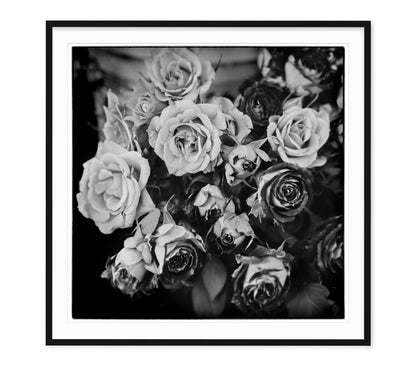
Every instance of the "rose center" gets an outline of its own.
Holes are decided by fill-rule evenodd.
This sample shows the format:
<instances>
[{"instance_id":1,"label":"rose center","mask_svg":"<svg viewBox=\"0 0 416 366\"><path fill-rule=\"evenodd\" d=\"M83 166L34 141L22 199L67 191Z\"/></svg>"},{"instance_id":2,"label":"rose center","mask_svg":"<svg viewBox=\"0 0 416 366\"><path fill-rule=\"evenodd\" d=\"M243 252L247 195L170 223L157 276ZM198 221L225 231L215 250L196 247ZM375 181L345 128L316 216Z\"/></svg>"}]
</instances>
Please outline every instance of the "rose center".
<instances>
[{"instance_id":1,"label":"rose center","mask_svg":"<svg viewBox=\"0 0 416 366\"><path fill-rule=\"evenodd\" d=\"M260 285L257 289L255 296L256 300L264 305L274 299L276 295L275 286L272 282L266 282L260 283Z\"/></svg>"},{"instance_id":2,"label":"rose center","mask_svg":"<svg viewBox=\"0 0 416 366\"><path fill-rule=\"evenodd\" d=\"M254 162L253 161L245 160L245 161L242 166L245 171L253 172L255 170L256 166Z\"/></svg>"},{"instance_id":3,"label":"rose center","mask_svg":"<svg viewBox=\"0 0 416 366\"><path fill-rule=\"evenodd\" d=\"M147 112L151 111L152 107L151 99L149 95L145 95L140 98L139 97L138 103L136 107L136 109L142 112L143 113L149 113Z\"/></svg>"},{"instance_id":4,"label":"rose center","mask_svg":"<svg viewBox=\"0 0 416 366\"><path fill-rule=\"evenodd\" d=\"M233 244L234 242L234 237L229 233L223 233L221 237L221 243L225 245L225 246L229 246Z\"/></svg>"},{"instance_id":5,"label":"rose center","mask_svg":"<svg viewBox=\"0 0 416 366\"><path fill-rule=\"evenodd\" d=\"M129 279L130 276L126 269L125 270L124 268L119 271L119 276L120 280L124 281Z\"/></svg>"},{"instance_id":6,"label":"rose center","mask_svg":"<svg viewBox=\"0 0 416 366\"><path fill-rule=\"evenodd\" d=\"M169 87L173 88L179 86L183 84L183 76L179 68L175 68L170 70L169 70L166 76L166 83L167 87Z\"/></svg>"},{"instance_id":7,"label":"rose center","mask_svg":"<svg viewBox=\"0 0 416 366\"><path fill-rule=\"evenodd\" d=\"M279 191L279 195L284 201L289 202L294 202L299 197L300 191L298 186L294 183L283 183L280 187Z\"/></svg>"},{"instance_id":8,"label":"rose center","mask_svg":"<svg viewBox=\"0 0 416 366\"><path fill-rule=\"evenodd\" d=\"M181 127L183 128L178 128L175 132L175 144L178 149L182 154L186 155L187 153L191 153L197 151L198 149L197 137L194 135L189 127Z\"/></svg>"},{"instance_id":9,"label":"rose center","mask_svg":"<svg viewBox=\"0 0 416 366\"><path fill-rule=\"evenodd\" d=\"M184 249L181 249L176 253L168 260L167 265L169 271L175 273L181 272L185 270L190 264L192 261L191 255L192 256L190 252Z\"/></svg>"},{"instance_id":10,"label":"rose center","mask_svg":"<svg viewBox=\"0 0 416 366\"><path fill-rule=\"evenodd\" d=\"M206 219L209 220L215 220L220 217L222 212L220 208L216 207L214 207L207 211L206 215Z\"/></svg>"},{"instance_id":11,"label":"rose center","mask_svg":"<svg viewBox=\"0 0 416 366\"><path fill-rule=\"evenodd\" d=\"M252 109L255 114L261 118L263 118L265 117L265 113L264 108L260 101L256 99L253 104Z\"/></svg>"},{"instance_id":12,"label":"rose center","mask_svg":"<svg viewBox=\"0 0 416 366\"><path fill-rule=\"evenodd\" d=\"M322 73L328 66L328 61L325 57L321 52L309 52L301 57L298 62L299 67L304 73L308 74L305 69L306 68L315 73L316 74ZM305 75L308 76L310 75Z\"/></svg>"}]
</instances>

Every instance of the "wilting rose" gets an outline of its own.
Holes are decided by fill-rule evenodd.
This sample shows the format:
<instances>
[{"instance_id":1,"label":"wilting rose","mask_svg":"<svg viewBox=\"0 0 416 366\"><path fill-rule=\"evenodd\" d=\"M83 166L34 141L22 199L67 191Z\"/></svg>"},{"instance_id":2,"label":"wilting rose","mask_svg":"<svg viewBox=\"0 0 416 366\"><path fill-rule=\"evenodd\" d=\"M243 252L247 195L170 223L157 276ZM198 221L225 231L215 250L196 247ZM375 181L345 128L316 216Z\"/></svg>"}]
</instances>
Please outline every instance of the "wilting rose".
<instances>
[{"instance_id":1,"label":"wilting rose","mask_svg":"<svg viewBox=\"0 0 416 366\"><path fill-rule=\"evenodd\" d=\"M294 106L285 110L281 116L274 116L270 117L270 123L267 129L268 140L273 150L278 152L281 159L285 162L295 164L303 168L321 166L325 164L326 158L322 157L318 157L318 150L325 144L328 139L330 130L329 126L330 122L328 113L323 109L319 112L310 108L302 108L298 106Z\"/></svg>"},{"instance_id":2,"label":"wilting rose","mask_svg":"<svg viewBox=\"0 0 416 366\"><path fill-rule=\"evenodd\" d=\"M263 172L258 178L258 191L250 197L246 202L252 207L251 213L260 218L267 217L273 219L274 223L278 225L294 221L296 216L302 212L307 206L312 198L312 175L307 169L300 169L295 166L288 164L282 163L271 167Z\"/></svg>"},{"instance_id":3,"label":"wilting rose","mask_svg":"<svg viewBox=\"0 0 416 366\"><path fill-rule=\"evenodd\" d=\"M280 49L262 49L258 58L258 64L261 72L266 81L272 82L289 89L290 93L299 96L316 95L338 83L339 73L339 69L343 64L343 48L326 48L308 48L292 49L288 48Z\"/></svg>"},{"instance_id":4,"label":"wilting rose","mask_svg":"<svg viewBox=\"0 0 416 366\"><path fill-rule=\"evenodd\" d=\"M193 205L196 207L201 218L206 221L211 222L216 220L226 212L235 212L235 207L234 202L230 199L225 198L222 192L218 187L213 185L208 184L201 189L196 196Z\"/></svg>"},{"instance_id":5,"label":"wilting rose","mask_svg":"<svg viewBox=\"0 0 416 366\"><path fill-rule=\"evenodd\" d=\"M238 145L232 148L224 146L223 148L224 152L224 158L226 162L225 167L225 176L228 184L234 186L242 182L256 173L262 161L270 161L269 156L262 150L259 148L263 141L255 141L247 145Z\"/></svg>"},{"instance_id":6,"label":"wilting rose","mask_svg":"<svg viewBox=\"0 0 416 366\"><path fill-rule=\"evenodd\" d=\"M194 232L182 226L171 223L167 223L160 226L153 235L151 240L154 245L154 250L158 263L158 272L165 283L172 284L181 283L185 285L189 285L193 278L201 268L203 263L203 255L205 251L205 245L200 236Z\"/></svg>"},{"instance_id":7,"label":"wilting rose","mask_svg":"<svg viewBox=\"0 0 416 366\"><path fill-rule=\"evenodd\" d=\"M114 142L129 151L134 150L140 151L140 148L137 142L134 138L132 132L133 123L129 121L121 107L117 96L109 90L107 94L108 106L103 106L106 118L106 121L103 128L103 132L106 140Z\"/></svg>"},{"instance_id":8,"label":"wilting rose","mask_svg":"<svg viewBox=\"0 0 416 366\"><path fill-rule=\"evenodd\" d=\"M137 218L153 209L154 205L145 187L150 174L150 168L148 162L139 152L129 151L111 141L99 142L96 156L83 164L84 170L79 186L80 191L77 195L78 209L85 217L93 220L102 233L107 234L111 233L118 228L126 228L132 226Z\"/></svg>"},{"instance_id":9,"label":"wilting rose","mask_svg":"<svg viewBox=\"0 0 416 366\"><path fill-rule=\"evenodd\" d=\"M215 240L212 240L214 244L221 253L229 253L234 251L242 245L249 245L254 236L254 231L249 223L249 219L246 213L244 213L237 215L231 212L226 212L223 216L219 218L213 226L212 230Z\"/></svg>"},{"instance_id":10,"label":"wilting rose","mask_svg":"<svg viewBox=\"0 0 416 366\"><path fill-rule=\"evenodd\" d=\"M322 79L326 76L330 69L330 65L327 54L318 49L306 49L294 55L290 55L285 65L285 75L286 85L291 92L299 96L319 93L322 89L319 85Z\"/></svg>"},{"instance_id":11,"label":"wilting rose","mask_svg":"<svg viewBox=\"0 0 416 366\"><path fill-rule=\"evenodd\" d=\"M236 108L232 102L228 98L220 97L215 97L210 100L209 104L210 103L219 105L221 110L223 113L226 121L227 127L227 134L231 135L237 142L243 142L244 140L252 130L253 126L252 122L249 116L246 115Z\"/></svg>"},{"instance_id":12,"label":"wilting rose","mask_svg":"<svg viewBox=\"0 0 416 366\"><path fill-rule=\"evenodd\" d=\"M185 48L167 48L153 51L151 57L145 61L149 77L156 87L155 95L158 100L165 101L187 99L194 101L198 96L206 93L215 77L215 72L209 61L203 60L191 51Z\"/></svg>"},{"instance_id":13,"label":"wilting rose","mask_svg":"<svg viewBox=\"0 0 416 366\"><path fill-rule=\"evenodd\" d=\"M155 87L151 81L146 79L141 75L139 79L134 86L134 91L129 100L127 104L133 112L132 116L127 118L127 119L132 121L136 127L137 127L143 124L149 123L154 116L159 115L162 111L168 104L167 102L163 102L156 98L155 93Z\"/></svg>"},{"instance_id":14,"label":"wilting rose","mask_svg":"<svg viewBox=\"0 0 416 366\"><path fill-rule=\"evenodd\" d=\"M336 276L343 272L344 264L344 232L343 217L339 216L326 221L321 224L314 234L310 242L310 245L315 254L315 259L316 265L320 272L325 276Z\"/></svg>"},{"instance_id":15,"label":"wilting rose","mask_svg":"<svg viewBox=\"0 0 416 366\"><path fill-rule=\"evenodd\" d=\"M169 173L179 176L189 173L193 174L199 172L207 173L212 171L216 166L222 162L220 154L220 131L226 129L225 118L218 105L210 104L195 104L190 101L185 100L176 102L163 110L160 117L154 117L151 122L148 131L150 145L154 148L156 153L165 163Z\"/></svg>"},{"instance_id":16,"label":"wilting rose","mask_svg":"<svg viewBox=\"0 0 416 366\"><path fill-rule=\"evenodd\" d=\"M290 285L290 261L288 256L283 252L272 250L268 251L264 249L264 253L258 256L249 256L251 257L239 256L236 258L240 264L232 276L234 280L233 284L234 290L232 301L236 306L246 314L260 317L275 314L285 301Z\"/></svg>"},{"instance_id":17,"label":"wilting rose","mask_svg":"<svg viewBox=\"0 0 416 366\"><path fill-rule=\"evenodd\" d=\"M238 100L238 108L244 113L250 117L254 126L258 128L262 128L268 125L270 116L281 113L282 103L285 97L283 91L277 86L263 82L255 82L255 83L247 87L241 91L241 94Z\"/></svg>"},{"instance_id":18,"label":"wilting rose","mask_svg":"<svg viewBox=\"0 0 416 366\"><path fill-rule=\"evenodd\" d=\"M152 256L150 244L144 240L136 240L132 237L125 240L125 247L115 256L109 259L106 266L106 270L102 274L102 278L108 278L113 286L122 292L131 296L140 291L144 293L148 292L157 285L157 269Z\"/></svg>"}]
</instances>

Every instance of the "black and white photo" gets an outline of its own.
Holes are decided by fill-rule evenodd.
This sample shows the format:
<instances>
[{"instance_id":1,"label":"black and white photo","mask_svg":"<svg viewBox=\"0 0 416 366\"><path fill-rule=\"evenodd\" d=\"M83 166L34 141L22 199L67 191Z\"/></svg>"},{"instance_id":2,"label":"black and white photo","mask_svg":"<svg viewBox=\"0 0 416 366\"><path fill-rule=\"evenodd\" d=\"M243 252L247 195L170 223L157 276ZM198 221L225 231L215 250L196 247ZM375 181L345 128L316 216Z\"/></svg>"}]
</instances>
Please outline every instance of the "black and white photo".
<instances>
[{"instance_id":1,"label":"black and white photo","mask_svg":"<svg viewBox=\"0 0 416 366\"><path fill-rule=\"evenodd\" d=\"M369 244L357 228L364 224L359 215L351 195L359 165L352 169L351 162L365 159L358 149L351 153L352 142L362 139L353 131L365 131L367 126L353 119L364 104L358 93L350 97L361 79L351 79L352 61L360 58L348 42L296 42L285 32L277 33L284 37L274 44L264 30L257 42L217 44L205 41L169 42L155 34L153 43L70 42L66 52L61 48L61 63L67 67L67 89L59 87L63 102L66 93L68 113L68 153L70 185L61 205L67 205L67 253L59 252L59 262L68 264L67 281L67 294L64 301L62 288L58 289L61 311L66 300L68 324L119 322L128 326L145 320L161 324L203 324L207 327L252 321L268 330L259 339L283 339L273 335L273 325L283 321L288 330L305 322L312 332L317 321L340 328L349 323L359 329L359 319L364 319L363 338L368 339L368 302L359 313L356 305L364 294L351 291L351 283L368 286L368 273L350 271L353 267L365 269ZM106 39L95 27L96 39ZM246 333L242 339L249 340L253 334ZM171 338L159 332L159 339ZM364 191L364 183L354 188ZM142 340L155 338L142 334ZM294 339L304 338L298 332Z\"/></svg>"}]
</instances>

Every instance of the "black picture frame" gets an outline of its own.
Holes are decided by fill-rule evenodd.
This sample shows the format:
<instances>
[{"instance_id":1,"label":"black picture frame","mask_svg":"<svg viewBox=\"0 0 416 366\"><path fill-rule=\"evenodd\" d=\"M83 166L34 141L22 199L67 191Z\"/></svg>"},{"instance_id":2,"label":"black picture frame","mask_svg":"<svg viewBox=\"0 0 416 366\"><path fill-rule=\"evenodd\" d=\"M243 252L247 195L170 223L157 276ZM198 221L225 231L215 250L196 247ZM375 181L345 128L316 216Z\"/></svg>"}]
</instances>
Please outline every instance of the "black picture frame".
<instances>
[{"instance_id":1,"label":"black picture frame","mask_svg":"<svg viewBox=\"0 0 416 366\"><path fill-rule=\"evenodd\" d=\"M46 21L46 28L46 345L60 346L64 345L77 346L81 345L90 346L147 346L151 345L160 346L171 345L178 346L367 346L371 344L371 192L371 21L365 21ZM52 114L52 100L53 96L52 83L52 41L53 29L60 27L172 27L205 27L214 28L218 27L247 28L281 27L286 28L296 27L331 28L360 28L364 30L364 142L364 240L364 337L360 339L61 339L53 338L52 329L52 224L53 217L52 208L52 131L53 127Z\"/></svg>"}]
</instances>

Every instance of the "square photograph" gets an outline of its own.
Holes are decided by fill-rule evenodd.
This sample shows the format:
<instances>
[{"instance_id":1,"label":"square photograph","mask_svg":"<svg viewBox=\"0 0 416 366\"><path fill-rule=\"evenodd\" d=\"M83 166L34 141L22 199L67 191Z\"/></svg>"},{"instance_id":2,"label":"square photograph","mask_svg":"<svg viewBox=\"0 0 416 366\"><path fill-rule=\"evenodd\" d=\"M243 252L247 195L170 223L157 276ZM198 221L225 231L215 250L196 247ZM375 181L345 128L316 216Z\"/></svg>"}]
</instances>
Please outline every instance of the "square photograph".
<instances>
[{"instance_id":1,"label":"square photograph","mask_svg":"<svg viewBox=\"0 0 416 366\"><path fill-rule=\"evenodd\" d=\"M344 231L344 47L338 47L89 47L77 46L72 48L72 187L72 318L80 319L345 319Z\"/></svg>"}]
</instances>

